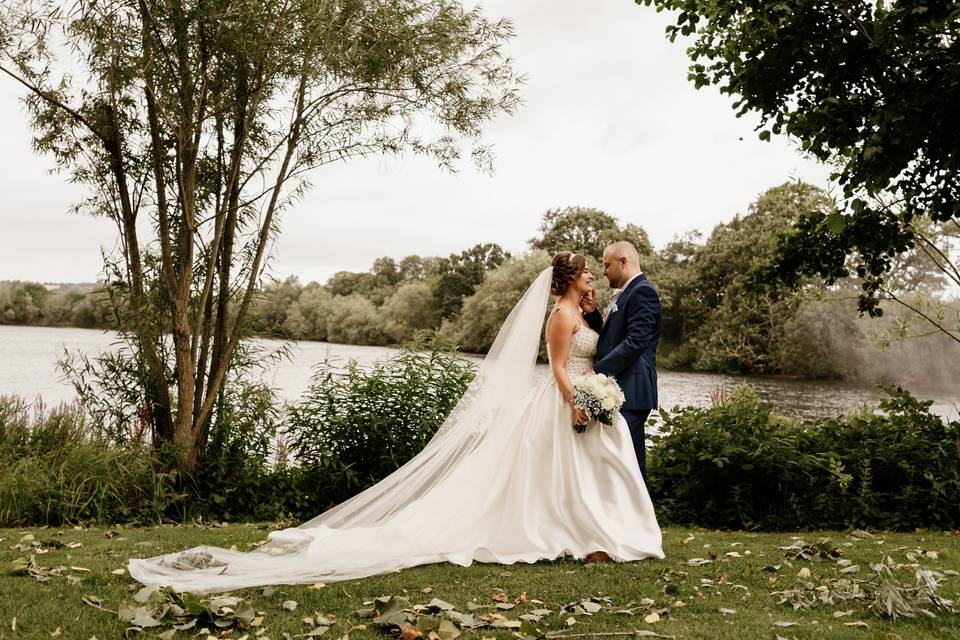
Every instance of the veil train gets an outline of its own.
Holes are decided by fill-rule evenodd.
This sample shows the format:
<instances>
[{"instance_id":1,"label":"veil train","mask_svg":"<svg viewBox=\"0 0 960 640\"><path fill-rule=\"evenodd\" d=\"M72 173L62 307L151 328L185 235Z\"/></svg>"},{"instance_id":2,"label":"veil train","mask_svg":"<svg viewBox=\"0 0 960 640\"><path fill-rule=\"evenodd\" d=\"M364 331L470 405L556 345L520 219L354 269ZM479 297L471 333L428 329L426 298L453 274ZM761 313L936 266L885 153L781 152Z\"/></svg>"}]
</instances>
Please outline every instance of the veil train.
<instances>
[{"instance_id":1,"label":"veil train","mask_svg":"<svg viewBox=\"0 0 960 640\"><path fill-rule=\"evenodd\" d=\"M129 574L144 585L169 586L179 591L212 592L269 584L288 584L353 579L426 563L447 561L468 566L473 560L494 562L535 561L544 554L523 552L499 555L477 538L477 518L499 517L495 501L498 480L505 465L516 464L520 422L530 403L524 400L531 389L552 275L552 267L541 272L509 314L469 388L444 423L420 453L380 482L298 527L273 532L265 545L249 553L207 546L147 559L130 559ZM509 522L487 524L509 529Z\"/></svg>"}]
</instances>

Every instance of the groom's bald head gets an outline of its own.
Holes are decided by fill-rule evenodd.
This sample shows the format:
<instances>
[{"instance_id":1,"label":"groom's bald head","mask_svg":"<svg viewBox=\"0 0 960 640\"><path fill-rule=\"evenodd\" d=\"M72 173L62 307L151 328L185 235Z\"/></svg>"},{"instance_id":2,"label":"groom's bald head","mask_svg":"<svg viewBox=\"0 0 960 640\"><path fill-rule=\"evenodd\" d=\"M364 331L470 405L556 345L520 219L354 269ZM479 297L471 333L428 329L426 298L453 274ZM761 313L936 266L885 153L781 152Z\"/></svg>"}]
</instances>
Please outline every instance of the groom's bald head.
<instances>
[{"instance_id":1,"label":"groom's bald head","mask_svg":"<svg viewBox=\"0 0 960 640\"><path fill-rule=\"evenodd\" d=\"M613 288L620 288L634 276L640 272L640 258L639 253L633 245L626 241L617 241L606 247L603 254L603 261L604 273Z\"/></svg>"}]
</instances>

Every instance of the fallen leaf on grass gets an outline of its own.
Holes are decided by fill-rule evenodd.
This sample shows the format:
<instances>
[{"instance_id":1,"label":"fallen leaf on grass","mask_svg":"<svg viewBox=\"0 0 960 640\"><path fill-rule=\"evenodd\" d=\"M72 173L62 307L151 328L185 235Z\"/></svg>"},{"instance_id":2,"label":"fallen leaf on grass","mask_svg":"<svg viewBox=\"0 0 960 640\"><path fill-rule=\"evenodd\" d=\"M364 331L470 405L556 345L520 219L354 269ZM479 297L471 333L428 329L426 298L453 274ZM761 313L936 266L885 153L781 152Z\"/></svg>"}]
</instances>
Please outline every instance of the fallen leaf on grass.
<instances>
[{"instance_id":1,"label":"fallen leaf on grass","mask_svg":"<svg viewBox=\"0 0 960 640\"><path fill-rule=\"evenodd\" d=\"M735 609L727 608L719 608L718 611L723 615L731 615L736 614L736 610Z\"/></svg>"},{"instance_id":2,"label":"fallen leaf on grass","mask_svg":"<svg viewBox=\"0 0 960 640\"><path fill-rule=\"evenodd\" d=\"M783 621L782 620L774 622L774 626L779 627L790 627L798 625L798 623L797 622L789 621Z\"/></svg>"},{"instance_id":3,"label":"fallen leaf on grass","mask_svg":"<svg viewBox=\"0 0 960 640\"><path fill-rule=\"evenodd\" d=\"M687 560L687 565L690 566L697 567L712 563L712 560L701 558L692 558Z\"/></svg>"},{"instance_id":4,"label":"fallen leaf on grass","mask_svg":"<svg viewBox=\"0 0 960 640\"><path fill-rule=\"evenodd\" d=\"M644 622L648 624L654 624L660 621L660 615L655 612L648 614L644 619Z\"/></svg>"},{"instance_id":5,"label":"fallen leaf on grass","mask_svg":"<svg viewBox=\"0 0 960 640\"><path fill-rule=\"evenodd\" d=\"M861 627L868 628L869 626L866 622L862 621L854 621L850 622L844 622L843 624L846 626L857 627Z\"/></svg>"},{"instance_id":6,"label":"fallen leaf on grass","mask_svg":"<svg viewBox=\"0 0 960 640\"><path fill-rule=\"evenodd\" d=\"M297 601L289 600L284 602L279 606L283 609L290 611L295 611L298 606Z\"/></svg>"}]
</instances>

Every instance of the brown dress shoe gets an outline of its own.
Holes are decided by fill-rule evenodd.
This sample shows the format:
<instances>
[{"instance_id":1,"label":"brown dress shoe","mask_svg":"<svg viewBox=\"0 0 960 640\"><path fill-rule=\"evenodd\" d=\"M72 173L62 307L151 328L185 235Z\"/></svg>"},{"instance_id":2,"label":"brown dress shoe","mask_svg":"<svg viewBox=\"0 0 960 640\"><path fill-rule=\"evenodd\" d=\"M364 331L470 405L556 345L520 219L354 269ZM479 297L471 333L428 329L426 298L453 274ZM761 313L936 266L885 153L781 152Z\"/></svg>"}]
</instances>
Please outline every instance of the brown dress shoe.
<instances>
[{"instance_id":1,"label":"brown dress shoe","mask_svg":"<svg viewBox=\"0 0 960 640\"><path fill-rule=\"evenodd\" d=\"M608 554L602 551L596 551L586 555L583 560L583 561L587 563L608 562L612 562L613 560Z\"/></svg>"}]
</instances>

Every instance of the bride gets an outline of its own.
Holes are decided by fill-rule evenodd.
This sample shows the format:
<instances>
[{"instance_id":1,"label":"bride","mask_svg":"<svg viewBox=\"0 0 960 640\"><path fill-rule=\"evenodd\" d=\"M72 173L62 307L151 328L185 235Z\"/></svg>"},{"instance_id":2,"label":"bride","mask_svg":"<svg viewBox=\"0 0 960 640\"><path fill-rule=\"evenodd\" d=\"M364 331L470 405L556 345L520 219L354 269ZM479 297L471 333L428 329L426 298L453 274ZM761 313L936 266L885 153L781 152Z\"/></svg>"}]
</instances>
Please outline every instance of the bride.
<instances>
[{"instance_id":1,"label":"bride","mask_svg":"<svg viewBox=\"0 0 960 640\"><path fill-rule=\"evenodd\" d=\"M358 578L424 564L446 562L467 566L474 561L508 564L571 556L578 558L605 556L620 562L663 556L661 534L625 422L619 416L613 426L591 424L583 434L574 432L573 423L586 421L586 415L571 403L572 378L590 372L598 336L583 320L578 306L582 297L594 289L584 256L563 252L554 255L552 266L542 271L511 312L463 398L423 450L384 480L300 526L271 533L266 544L249 553L205 546L178 553L129 561L129 575L144 584L171 587L178 591L211 592L263 585L325 582ZM531 389L549 293L559 296L547 320L546 334L552 374Z\"/></svg>"}]
</instances>

